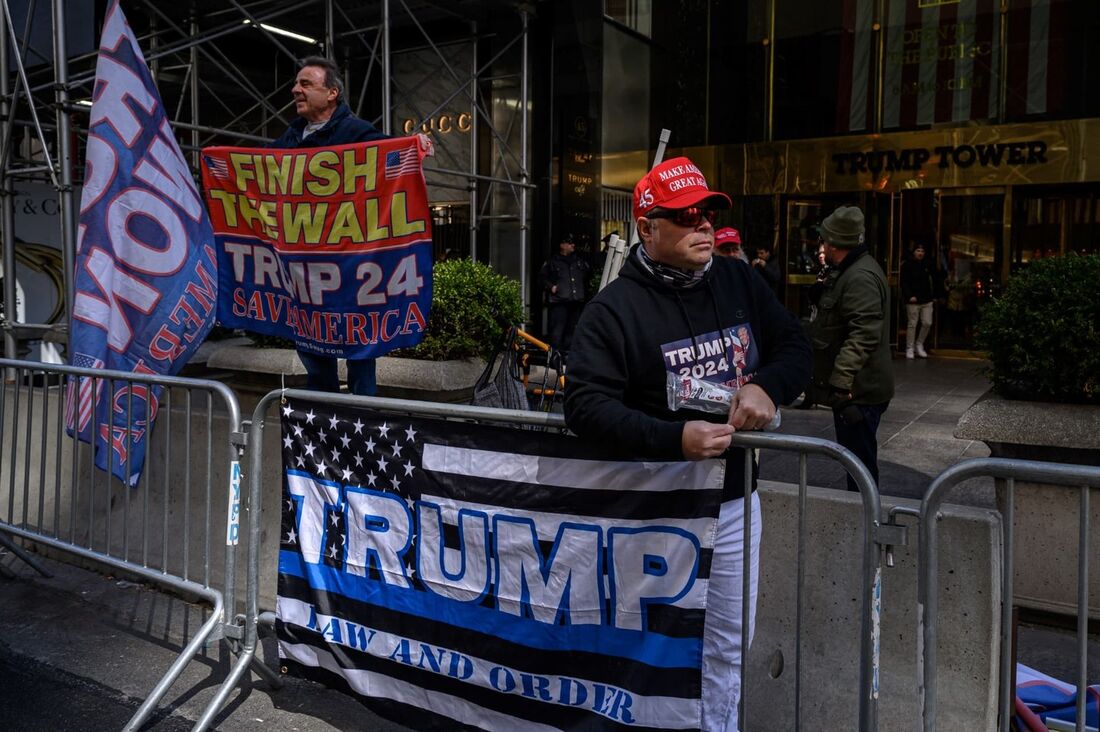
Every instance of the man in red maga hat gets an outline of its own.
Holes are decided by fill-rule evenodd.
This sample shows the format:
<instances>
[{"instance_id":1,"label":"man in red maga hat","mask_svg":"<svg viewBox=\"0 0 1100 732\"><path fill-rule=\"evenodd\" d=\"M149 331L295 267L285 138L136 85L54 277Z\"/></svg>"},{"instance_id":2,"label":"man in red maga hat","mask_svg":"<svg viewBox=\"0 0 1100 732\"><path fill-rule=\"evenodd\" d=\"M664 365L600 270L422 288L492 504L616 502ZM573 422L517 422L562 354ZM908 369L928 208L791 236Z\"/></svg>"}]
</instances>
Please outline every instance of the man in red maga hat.
<instances>
[{"instance_id":1,"label":"man in red maga hat","mask_svg":"<svg viewBox=\"0 0 1100 732\"><path fill-rule=\"evenodd\" d=\"M743 572L749 571L748 628L751 637L757 590L761 512L754 485L745 485L745 449L729 449L733 433L764 428L773 419L778 405L792 402L810 384L811 348L797 318L783 307L767 284L743 260L715 256L714 222L718 211L732 204L725 194L710 189L701 170L688 159L680 156L657 165L635 186L633 212L641 242L629 251L619 277L596 296L584 310L575 333L566 388L565 415L570 428L582 438L598 440L635 458L657 461L726 460L724 483L707 594L702 656L702 729L736 731L740 678ZM698 410L669 408L666 383L691 378L731 392L729 411L719 414ZM751 496L750 557L742 555L747 496Z\"/></svg>"}]
</instances>

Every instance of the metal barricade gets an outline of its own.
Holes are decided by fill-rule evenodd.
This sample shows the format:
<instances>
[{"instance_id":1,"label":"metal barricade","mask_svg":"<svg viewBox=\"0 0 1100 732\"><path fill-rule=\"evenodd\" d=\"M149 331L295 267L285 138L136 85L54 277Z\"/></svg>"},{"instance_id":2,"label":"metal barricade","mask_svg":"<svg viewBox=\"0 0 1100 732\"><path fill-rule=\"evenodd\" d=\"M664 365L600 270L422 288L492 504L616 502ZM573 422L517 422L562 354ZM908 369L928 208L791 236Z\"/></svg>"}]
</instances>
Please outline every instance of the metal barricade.
<instances>
[{"instance_id":1,"label":"metal barricade","mask_svg":"<svg viewBox=\"0 0 1100 732\"><path fill-rule=\"evenodd\" d=\"M823 439L771 433L735 433L731 447L746 448L745 475L751 484L754 449L772 449L799 454L799 523L796 633L801 634L806 527L804 521L807 502L807 458L813 454L837 461L855 480L860 490L862 515L861 530L862 547L859 637L859 731L876 731L879 678L879 629L882 555L894 544L905 544L904 527L883 524L879 492L867 468L847 449ZM326 394L301 390L278 390L268 393L256 406L248 433L249 462L247 511L249 538L245 624L241 655L221 690L196 729L205 729L227 699L228 694L248 668L259 663L256 657L260 625L270 628L274 625L274 613L260 611L261 519L265 488L260 468L264 464L263 433L270 406L283 400L301 399L398 415L478 422L548 430L566 431L561 415L339 394ZM799 680L795 680L795 729L802 728ZM747 617L749 575L745 570L742 616ZM744 551L746 571L751 560L750 531L745 532ZM748 649L748 625L742 624L742 647ZM256 668L276 686L280 682L263 667ZM751 502L746 501L745 524L751 525ZM801 648L796 654L796 673L801 677ZM745 689L745 652L741 659L742 689Z\"/></svg>"},{"instance_id":2,"label":"metal barricade","mask_svg":"<svg viewBox=\"0 0 1100 732\"><path fill-rule=\"evenodd\" d=\"M1016 480L1080 487L1077 619L1077 731L1083 732L1086 702L1089 580L1089 489L1100 487L1100 467L1000 458L977 458L961 462L944 471L930 485L922 501L920 521L920 559L918 599L921 610L919 636L922 646L918 657L922 724L926 732L935 731L938 702L937 686L939 606L937 525L939 509L952 487L968 479L976 477L991 477L1005 480L1005 511L1003 517L1004 532L1002 570L999 689L999 730L1009 730L1015 694L1011 686L1013 660L1011 643L1014 569L1014 505Z\"/></svg>"},{"instance_id":3,"label":"metal barricade","mask_svg":"<svg viewBox=\"0 0 1100 732\"><path fill-rule=\"evenodd\" d=\"M0 366L8 376L0 389L0 452L0 543L45 575L45 569L12 540L18 539L70 555L182 595L210 603L210 616L190 639L126 726L126 730L139 729L186 666L211 641L234 638L236 541L232 511L240 505L230 486L235 477L239 491L239 458L243 448L238 401L232 391L219 382L1 359ZM79 425L81 401L103 392L103 399L120 392L114 409L126 412L126 437L117 437L117 449L125 449L127 473L132 464L132 429L145 427L134 422L134 391L162 387L158 418L148 435L145 469L137 484L130 489L115 477L94 467L92 446L66 434L66 397L72 389L72 417ZM224 576L217 577L220 555L224 551Z\"/></svg>"}]
</instances>

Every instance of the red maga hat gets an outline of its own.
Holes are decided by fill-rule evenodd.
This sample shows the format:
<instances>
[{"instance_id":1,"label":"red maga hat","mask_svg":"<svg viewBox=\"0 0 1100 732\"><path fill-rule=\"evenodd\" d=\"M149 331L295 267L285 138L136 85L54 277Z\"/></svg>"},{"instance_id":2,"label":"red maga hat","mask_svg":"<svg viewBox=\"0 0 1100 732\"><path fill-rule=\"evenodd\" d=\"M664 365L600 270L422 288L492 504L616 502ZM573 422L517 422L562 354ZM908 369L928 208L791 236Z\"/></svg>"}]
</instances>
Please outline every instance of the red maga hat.
<instances>
[{"instance_id":1,"label":"red maga hat","mask_svg":"<svg viewBox=\"0 0 1100 732\"><path fill-rule=\"evenodd\" d=\"M715 240L715 246L719 248L726 246L735 245L740 246L742 242L738 229L730 227L725 227L716 231L714 236Z\"/></svg>"},{"instance_id":2,"label":"red maga hat","mask_svg":"<svg viewBox=\"0 0 1100 732\"><path fill-rule=\"evenodd\" d=\"M699 168L686 157L677 157L658 164L639 181L634 190L633 199L633 212L635 220L656 208L669 209L679 209L704 205L712 209L723 209L731 207L731 200L725 193L710 191L705 178Z\"/></svg>"}]
</instances>

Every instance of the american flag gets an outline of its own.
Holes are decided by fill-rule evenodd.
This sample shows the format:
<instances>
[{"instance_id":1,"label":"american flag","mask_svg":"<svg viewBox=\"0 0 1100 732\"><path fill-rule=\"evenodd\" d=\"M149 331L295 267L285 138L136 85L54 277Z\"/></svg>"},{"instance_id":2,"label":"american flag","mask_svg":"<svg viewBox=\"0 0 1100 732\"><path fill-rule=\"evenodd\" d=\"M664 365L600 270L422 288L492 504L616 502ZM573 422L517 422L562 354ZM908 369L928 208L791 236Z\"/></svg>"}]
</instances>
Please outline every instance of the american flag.
<instances>
[{"instance_id":1,"label":"american flag","mask_svg":"<svg viewBox=\"0 0 1100 732\"><path fill-rule=\"evenodd\" d=\"M280 658L293 673L351 690L371 707L415 715L419 729L452 729L459 725L512 730L612 727L625 722L607 710L630 708L633 727L699 729L700 652L713 541L724 473L721 461L662 463L607 460L597 447L563 435L381 414L298 399L282 404L283 502L277 607ZM556 688L553 701L503 693L503 674L534 674ZM675 575L683 582L683 594L663 593L647 583ZM591 703L611 688L623 703ZM647 598L640 609L625 598L632 591ZM623 551L632 540L639 552Z\"/></svg>"},{"instance_id":2,"label":"american flag","mask_svg":"<svg viewBox=\"0 0 1100 732\"><path fill-rule=\"evenodd\" d=\"M392 151L386 154L385 169L385 176L386 180L392 180L408 174L416 173L421 170L420 161L416 146L397 151Z\"/></svg>"},{"instance_id":3,"label":"american flag","mask_svg":"<svg viewBox=\"0 0 1100 732\"><path fill-rule=\"evenodd\" d=\"M104 386L104 380L85 376L68 378L65 411L65 422L67 429L83 432L94 414ZM103 369L104 361L82 353L76 353L71 361L71 365L80 368Z\"/></svg>"},{"instance_id":4,"label":"american flag","mask_svg":"<svg viewBox=\"0 0 1100 732\"><path fill-rule=\"evenodd\" d=\"M229 173L227 161L223 158L215 158L204 154L203 160L212 177L220 179L229 179Z\"/></svg>"}]
</instances>

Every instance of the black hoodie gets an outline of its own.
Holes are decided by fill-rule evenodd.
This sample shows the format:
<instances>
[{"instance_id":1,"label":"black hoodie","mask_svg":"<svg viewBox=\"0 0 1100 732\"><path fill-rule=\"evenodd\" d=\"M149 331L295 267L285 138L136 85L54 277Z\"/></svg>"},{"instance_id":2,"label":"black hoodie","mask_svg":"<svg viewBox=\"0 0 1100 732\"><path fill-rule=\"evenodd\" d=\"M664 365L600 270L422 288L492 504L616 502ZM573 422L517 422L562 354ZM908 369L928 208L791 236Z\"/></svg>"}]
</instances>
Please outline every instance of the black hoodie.
<instances>
[{"instance_id":1,"label":"black hoodie","mask_svg":"<svg viewBox=\"0 0 1100 732\"><path fill-rule=\"evenodd\" d=\"M668 371L736 386L750 381L763 389L777 406L791 402L809 385L813 353L798 319L780 304L770 287L741 259L717 257L699 283L686 288L672 288L641 264L635 247L626 259L619 277L587 305L578 323L568 361L564 415L570 428L581 438L600 441L619 453L651 460L684 460L681 444L683 422L697 419L723 423L726 415L683 410L672 412L667 407L666 376ZM743 488L740 470L727 470L727 498L743 495Z\"/></svg>"}]
</instances>

